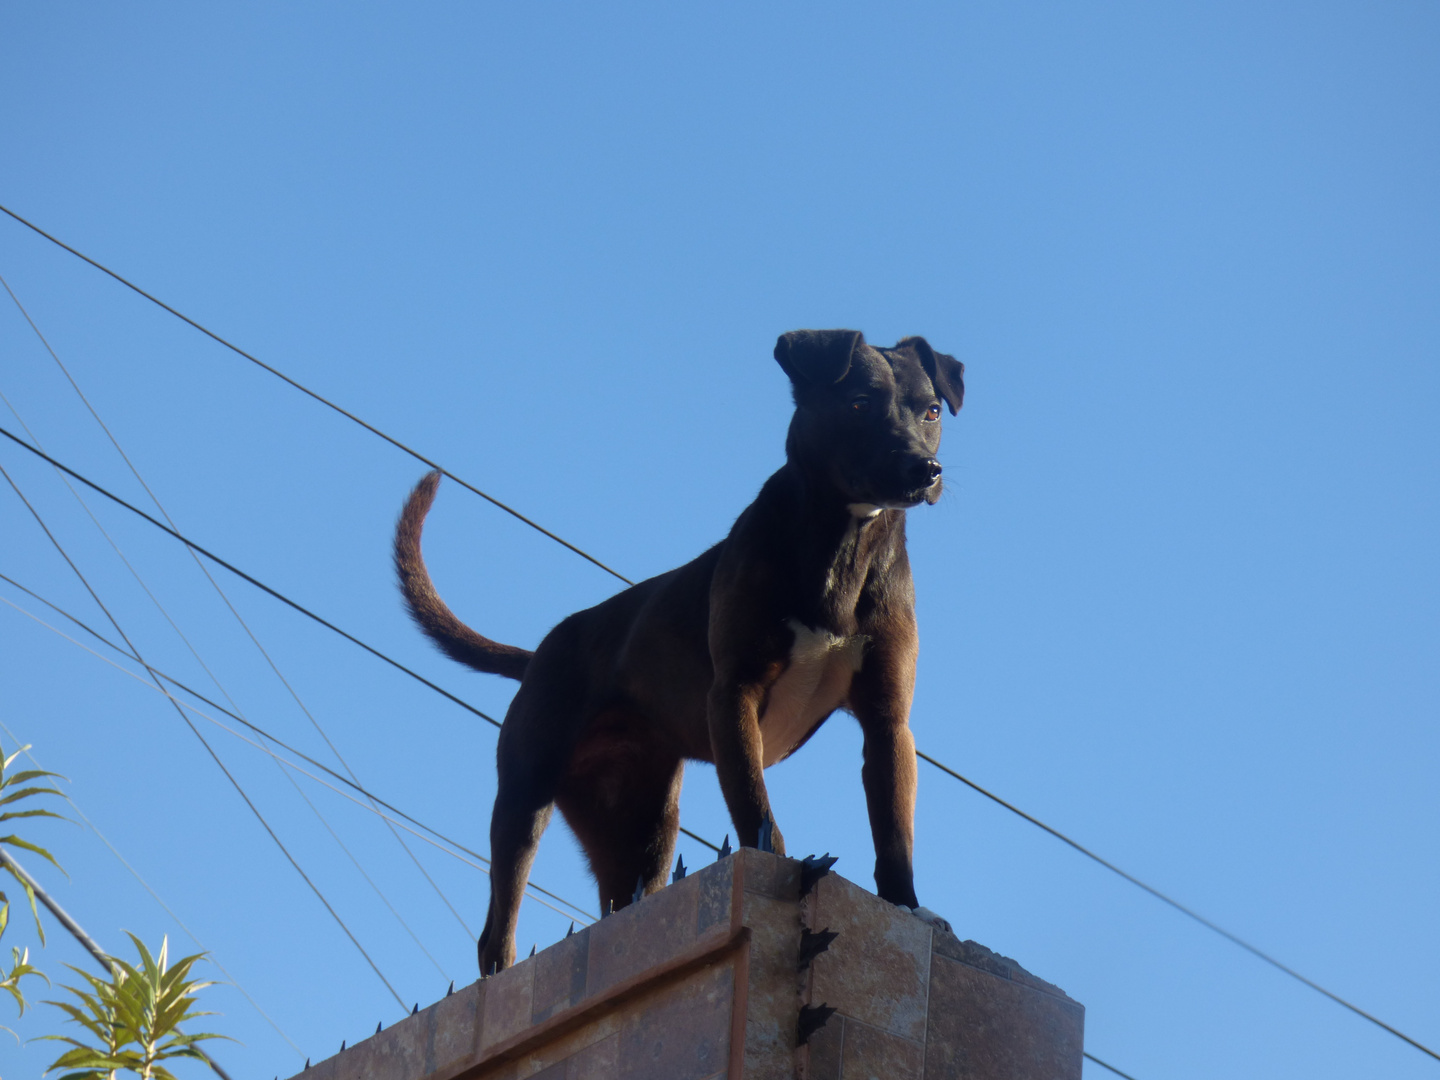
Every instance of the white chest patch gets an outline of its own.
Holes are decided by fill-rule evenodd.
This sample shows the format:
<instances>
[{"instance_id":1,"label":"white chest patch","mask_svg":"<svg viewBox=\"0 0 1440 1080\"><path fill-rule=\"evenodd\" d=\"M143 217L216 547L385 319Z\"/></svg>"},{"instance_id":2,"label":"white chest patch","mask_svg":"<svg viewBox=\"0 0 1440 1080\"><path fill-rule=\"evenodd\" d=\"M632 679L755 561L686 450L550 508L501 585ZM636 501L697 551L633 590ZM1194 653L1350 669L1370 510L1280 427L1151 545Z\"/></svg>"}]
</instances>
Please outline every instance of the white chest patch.
<instances>
[{"instance_id":1,"label":"white chest patch","mask_svg":"<svg viewBox=\"0 0 1440 1080\"><path fill-rule=\"evenodd\" d=\"M795 635L788 666L769 691L760 723L764 746L763 763L768 767L789 754L820 720L847 701L853 675L861 669L866 638L862 636L843 638L822 630L814 630L791 618L789 624Z\"/></svg>"}]
</instances>

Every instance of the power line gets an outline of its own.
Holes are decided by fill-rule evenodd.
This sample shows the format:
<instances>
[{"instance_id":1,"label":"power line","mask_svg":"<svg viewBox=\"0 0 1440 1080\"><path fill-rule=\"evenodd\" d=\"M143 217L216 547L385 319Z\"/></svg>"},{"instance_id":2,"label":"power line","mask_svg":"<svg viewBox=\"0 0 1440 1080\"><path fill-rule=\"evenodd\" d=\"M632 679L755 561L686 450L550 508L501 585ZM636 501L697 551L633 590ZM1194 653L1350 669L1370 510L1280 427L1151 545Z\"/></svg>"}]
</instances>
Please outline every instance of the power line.
<instances>
[{"instance_id":1,"label":"power line","mask_svg":"<svg viewBox=\"0 0 1440 1080\"><path fill-rule=\"evenodd\" d=\"M53 361L167 523L174 529L175 522L99 414L8 282L0 274L0 283ZM187 547L187 553L301 711L351 777L358 782L358 778L318 720L306 705L198 555ZM240 707L122 553L67 478L61 473L61 478L105 538L220 692L238 712ZM282 773L316 815L323 826L421 951L445 978L450 978L394 906L291 776L282 769ZM469 937L474 936L457 909L393 826L387 822L386 828ZM40 441L6 397L0 395L34 443L40 447Z\"/></svg>"},{"instance_id":2,"label":"power line","mask_svg":"<svg viewBox=\"0 0 1440 1080\"><path fill-rule=\"evenodd\" d=\"M15 435L7 429L0 427L0 434L119 505L135 514L195 551L271 596L406 674L417 681L497 728L501 727L501 722L422 676L410 668L344 630L221 558L145 512ZM720 851L720 846L681 826L680 832L716 852Z\"/></svg>"},{"instance_id":3,"label":"power line","mask_svg":"<svg viewBox=\"0 0 1440 1080\"><path fill-rule=\"evenodd\" d=\"M458 850L488 866L490 859L420 821L369 790L287 743L243 716L230 710L157 668L152 671L164 681L234 720L263 738L306 762L365 797L370 802L384 807L400 817ZM129 659L136 659L124 649L72 614L7 575L0 573L1 579L48 607L112 650ZM581 907L531 881L527 887L564 904L589 922L596 918ZM82 645L24 609L5 600L16 610L82 648ZM199 710L193 711L225 730L230 730ZM373 813L379 813L358 800L352 800ZM326 783L311 774L305 773L318 782ZM291 764L271 754L284 764ZM137 677L127 670L126 674Z\"/></svg>"},{"instance_id":4,"label":"power line","mask_svg":"<svg viewBox=\"0 0 1440 1080\"><path fill-rule=\"evenodd\" d=\"M520 512L449 471L434 461L230 342L97 261L65 243L1 204L0 210L26 227L89 264L233 352L369 431L432 469L437 470L447 477L628 585L634 582L580 548L547 529Z\"/></svg>"},{"instance_id":5,"label":"power line","mask_svg":"<svg viewBox=\"0 0 1440 1080\"><path fill-rule=\"evenodd\" d=\"M932 757L917 750L917 756L970 788L1051 835L1120 877L1286 974L1439 1061L1440 1054L1282 963L1268 954L1098 855L1069 837L965 777Z\"/></svg>"},{"instance_id":6,"label":"power line","mask_svg":"<svg viewBox=\"0 0 1440 1080\"><path fill-rule=\"evenodd\" d=\"M411 669L347 632L199 545L135 506L21 439L4 427L0 427L0 433L22 447L119 505L137 515L191 549L271 596L406 674L497 728L501 726L499 721L435 684Z\"/></svg>"},{"instance_id":7,"label":"power line","mask_svg":"<svg viewBox=\"0 0 1440 1080\"><path fill-rule=\"evenodd\" d=\"M511 515L525 524L531 527L552 540L585 559L594 565L628 585L634 585L635 581L631 579L615 570L594 556L542 526L530 518L503 502L490 495L464 479L454 474L436 462L415 450L406 444L376 427L335 403L307 387L291 377L285 374L273 366L262 361L250 353L240 348L218 334L212 331L195 320L189 317L135 284L116 272L60 240L56 237L42 229L38 226L4 206L0 204L0 211L2 211L15 220L73 255L81 259L87 263L100 270L115 280L174 316L178 318L226 348L259 367L315 400L350 420L404 452L430 468L438 471L443 475L475 494L479 496L498 508ZM252 583L268 592L272 591L256 581L241 573L234 568L204 551L197 546L192 544L187 540L179 535L176 530L169 530L176 538L181 540L192 551L192 555L198 551L213 559L218 563L226 568L238 574ZM463 702L460 701L438 687L421 678L421 681L425 683L432 689L436 690L460 704L464 707L468 708L499 728L499 725L493 718L489 717ZM419 676L390 659L386 657L355 639L327 623L324 624L365 648L398 667L415 677L420 678ZM130 465L131 471L135 473L136 477L155 502L157 506L169 521L169 516L160 505L158 501L148 487L135 471L134 467L124 453L119 447L118 443L115 443L117 450L120 450L121 456L126 460L127 465ZM679 829L680 832L694 840L718 852L720 850L719 846L714 844L682 826ZM271 594L284 601L292 606L306 614L320 621L317 616L315 616L277 594ZM1125 1076L1125 1074L1121 1073L1097 1059L1093 1060L1121 1076ZM343 759L331 744L331 750L336 752L337 759L338 757L344 765ZM122 501L117 499L115 500L128 508L135 509ZM12 291L10 294L18 306L20 303L17 297L16 299ZM41 333L31 320L31 325L35 330L37 335ZM101 422L101 427L106 429L106 434L110 435L108 428ZM21 310L29 321L29 317L22 305ZM327 743L331 743L327 736L324 736L323 730L321 733ZM289 683L284 680L281 675L282 682L289 688ZM47 350L50 348L48 342L45 342ZM7 282L5 285L8 293L9 287ZM111 438L112 444L115 440L112 434ZM75 386L77 393L79 393L79 387ZM59 363L59 357L55 357L57 363ZM310 715L308 710L305 710L308 717ZM40 340L45 341L42 334ZM68 370L66 371L67 379L69 376ZM90 402L85 401L88 408ZM96 420L99 421L98 415L95 416ZM159 523L155 522L151 519L154 524L159 525ZM52 356L54 356L53 348L51 351ZM73 377L70 381L74 385ZM84 400L84 395L81 394L82 400ZM218 583L216 585L217 591L219 588ZM257 648L260 642L256 641ZM275 674L279 675L278 668ZM346 765L347 771L349 770L348 764ZM94 414L93 407L90 411ZM64 370L63 364L61 364L62 370ZM1087 1053L1085 1057L1091 1057ZM300 708L304 709L303 703ZM1368 1015L1361 1013L1371 1019ZM101 492L108 495L108 492ZM268 654L265 654L268 661ZM136 513L141 513L137 509ZM230 610L234 611L233 606ZM236 617L239 618L237 611ZM77 476L78 479L84 479ZM148 515L142 515L148 518ZM1342 1000L1342 1004L1349 1004L1343 1002ZM272 661L271 667L274 666ZM83 482L89 483L87 480ZM113 495L109 497L115 498ZM251 636L253 641L253 633ZM263 647L261 650L264 653ZM248 626L246 628L248 633ZM311 717L313 723L314 719ZM7 431L5 434L9 434ZM173 525L173 521L170 523ZM211 579L214 585L213 579ZM932 760L927 758L926 760Z\"/></svg>"},{"instance_id":8,"label":"power line","mask_svg":"<svg viewBox=\"0 0 1440 1080\"><path fill-rule=\"evenodd\" d=\"M189 711L265 754L283 766L298 772L356 804L363 810L399 827L455 859L487 875L491 873L488 867L491 860L446 837L363 789L359 789L367 798L362 801L276 753L263 743L249 739L188 702L180 701L162 687L146 681L134 672L98 653L7 598L0 596L0 601L60 637L138 682L144 687L165 697L178 708ZM553 898L573 910L565 911L534 894L528 898L568 918L579 918L587 922L594 922L597 918L579 906L531 882L527 882L527 889ZM446 841L451 847L445 846L416 829L382 813L375 804L383 805L397 814ZM287 747L293 753L351 787L355 786L338 774L300 752ZM255 727L227 712L193 691L186 690L197 697L242 723ZM455 851L452 847L475 857L476 862ZM105 641L110 647L115 648L112 642ZM168 681L174 681L156 671ZM129 654L117 649L128 658Z\"/></svg>"},{"instance_id":9,"label":"power line","mask_svg":"<svg viewBox=\"0 0 1440 1080\"><path fill-rule=\"evenodd\" d=\"M1087 1052L1083 1052L1083 1057L1116 1075L1121 1077L1125 1080L1137 1080L1132 1076Z\"/></svg>"},{"instance_id":10,"label":"power line","mask_svg":"<svg viewBox=\"0 0 1440 1080\"><path fill-rule=\"evenodd\" d=\"M164 606L145 582L139 573L126 557L109 533L95 516L88 505L80 494L75 488L67 476L57 471L58 475L67 488L75 498L96 528L110 545L119 559L130 573L143 591L183 643L184 643L191 654L222 695L230 702L234 709L238 711L240 707L229 693L220 682L218 678L208 665L200 655L188 638L170 615ZM309 799L291 775L282 768L280 768L281 774L285 777L286 781L292 785L301 798L310 808L315 814L324 828L331 837L355 866L357 870L379 897L385 906L397 920L405 931L416 945L441 974L444 978L449 979L450 977L446 971L442 968L429 951L419 939L413 930L395 908L376 882L368 874L355 856L344 843L326 819L323 814ZM38 439L15 407L4 394L0 391L0 401L3 401L33 440L39 445ZM204 571L203 564L200 564L207 577L218 591L219 586L209 574L208 571ZM8 292L9 288L8 284L4 281L3 276L0 276L0 285L4 285ZM195 556L193 552L190 553L199 565L199 561L198 556ZM18 298L14 298L13 290L10 294L12 299L16 299L17 306L19 303ZM442 892L441 897L448 904L449 902ZM406 848L407 854L414 858L413 853L410 853L408 848ZM139 662L143 663L139 657L131 657ZM128 656L130 655L122 650L118 650ZM240 625L245 626L242 619ZM262 647L262 655L266 655ZM466 928L467 936L469 933L468 927ZM461 920L462 928L464 925L463 920ZM392 835L394 832L393 827L391 829ZM300 707L304 709L303 702ZM238 613L235 613L237 618L239 618ZM220 596L224 597L223 591ZM259 646L258 640L255 645ZM427 880L430 880L427 873ZM24 311L23 306L20 310ZM39 333L38 328L35 332ZM234 611L233 606L230 610ZM285 682L281 676L282 682ZM455 910L451 907L452 912ZM249 627L245 627L247 631ZM344 764L343 759L340 760ZM52 349L52 356L54 355ZM137 473L137 480L139 478ZM112 647L119 648L112 645ZM401 842L403 847L403 840ZM44 340L42 335L42 341ZM97 415L96 419L99 419ZM162 507L162 513L164 512ZM279 674L277 669L277 675ZM299 700L297 696L296 700ZM314 722L312 717L312 723ZM432 879L432 885L434 884Z\"/></svg>"},{"instance_id":11,"label":"power line","mask_svg":"<svg viewBox=\"0 0 1440 1080\"><path fill-rule=\"evenodd\" d=\"M1439 1061L1440 1054L1284 964L1247 942L1097 855L1075 841L971 781L934 758L917 750L917 756L1060 840L1209 929L1365 1019ZM123 500L0 427L0 433L146 520L247 581L403 671L498 727L498 722L395 661L243 572ZM683 830L689 837L700 839L687 830Z\"/></svg>"},{"instance_id":12,"label":"power line","mask_svg":"<svg viewBox=\"0 0 1440 1080\"><path fill-rule=\"evenodd\" d=\"M196 707L175 697L167 691L92 649L5 597L0 597L0 601L60 637L138 682L142 686L165 697L174 705L192 713L265 754L286 768L297 771L354 803L362 809L396 825L444 853L472 868L489 875L490 871L487 867L471 860L395 819L390 818L368 802L355 797L276 753L263 743L248 738ZM534 895L529 898L568 918L576 917L571 912L562 910ZM595 921L594 917L571 904L585 921ZM488 864L488 858L475 856Z\"/></svg>"},{"instance_id":13,"label":"power line","mask_svg":"<svg viewBox=\"0 0 1440 1080\"><path fill-rule=\"evenodd\" d=\"M166 693L182 720L199 741L283 854L329 912L389 991L403 1010L403 1000L319 889L300 866L240 784L177 702ZM127 646L138 663L146 667L160 692L165 693L158 678L142 658L138 650L43 520L6 471L0 466L0 473L13 489Z\"/></svg>"},{"instance_id":14,"label":"power line","mask_svg":"<svg viewBox=\"0 0 1440 1080\"><path fill-rule=\"evenodd\" d=\"M427 457L230 342L118 274L0 204L0 211L53 243L86 262L244 358L476 494L625 583L631 585L636 582L453 473ZM1259 949L1103 859L1062 834L982 788L941 763L917 750L917 756L1034 824L1238 946L1439 1061L1439 1054L1275 959ZM499 727L497 722L375 650L269 589L171 530L165 531L238 575L367 649ZM147 515L67 469L65 470L143 517ZM715 846L683 828L680 832L717 850ZM39 453L1 428L0 433Z\"/></svg>"}]
</instances>

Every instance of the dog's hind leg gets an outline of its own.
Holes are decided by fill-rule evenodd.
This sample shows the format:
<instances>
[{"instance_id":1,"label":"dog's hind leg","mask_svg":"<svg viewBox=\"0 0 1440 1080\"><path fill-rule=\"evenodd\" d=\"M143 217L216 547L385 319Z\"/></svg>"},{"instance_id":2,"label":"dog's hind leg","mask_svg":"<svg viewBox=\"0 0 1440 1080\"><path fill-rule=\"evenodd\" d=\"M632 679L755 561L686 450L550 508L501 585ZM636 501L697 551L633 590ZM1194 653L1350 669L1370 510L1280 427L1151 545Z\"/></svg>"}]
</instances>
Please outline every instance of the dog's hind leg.
<instances>
[{"instance_id":1,"label":"dog's hind leg","mask_svg":"<svg viewBox=\"0 0 1440 1080\"><path fill-rule=\"evenodd\" d=\"M674 854L679 825L679 797L683 776L684 759L616 733L613 727L603 726L581 741L570 769L556 793L556 803L584 849L597 883L602 915L630 904L639 883L643 895L663 888Z\"/></svg>"},{"instance_id":2,"label":"dog's hind leg","mask_svg":"<svg viewBox=\"0 0 1440 1080\"><path fill-rule=\"evenodd\" d=\"M525 681L512 702L497 745L497 789L490 826L491 896L485 927L478 943L478 957L482 976L514 964L516 952L515 935L521 901L542 834L550 820L557 788L564 774L580 712L578 704L552 681Z\"/></svg>"},{"instance_id":3,"label":"dog's hind leg","mask_svg":"<svg viewBox=\"0 0 1440 1080\"><path fill-rule=\"evenodd\" d=\"M540 839L550 819L553 805L548 796L533 792L508 790L502 775L491 823L491 893L486 922L478 943L478 958L482 976L513 965L516 955L515 935L521 901Z\"/></svg>"}]
</instances>

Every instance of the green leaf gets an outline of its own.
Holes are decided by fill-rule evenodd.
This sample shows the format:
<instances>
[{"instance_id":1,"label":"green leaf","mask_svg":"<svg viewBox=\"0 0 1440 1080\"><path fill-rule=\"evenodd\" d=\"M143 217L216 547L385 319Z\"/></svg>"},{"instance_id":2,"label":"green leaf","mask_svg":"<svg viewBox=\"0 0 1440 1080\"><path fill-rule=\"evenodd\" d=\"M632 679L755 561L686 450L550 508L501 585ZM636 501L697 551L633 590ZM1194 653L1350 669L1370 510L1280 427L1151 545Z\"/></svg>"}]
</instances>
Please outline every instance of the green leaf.
<instances>
[{"instance_id":1,"label":"green leaf","mask_svg":"<svg viewBox=\"0 0 1440 1080\"><path fill-rule=\"evenodd\" d=\"M10 811L0 815L0 822L16 819L34 817L48 817L63 820L69 820L62 815L48 810L40 809L34 809L25 811Z\"/></svg>"},{"instance_id":2,"label":"green leaf","mask_svg":"<svg viewBox=\"0 0 1440 1080\"><path fill-rule=\"evenodd\" d=\"M27 897L32 914L42 946L45 944L45 938L43 925L39 919L35 893L30 884L23 878L8 864L0 864L0 869L12 874L21 885ZM7 922L8 920L8 902L7 904Z\"/></svg>"},{"instance_id":3,"label":"green leaf","mask_svg":"<svg viewBox=\"0 0 1440 1080\"><path fill-rule=\"evenodd\" d=\"M17 790L0 798L0 806L32 796L48 794L63 797L62 793L56 789L45 787L30 787ZM0 791L9 786L9 781L4 785L0 787Z\"/></svg>"},{"instance_id":4,"label":"green leaf","mask_svg":"<svg viewBox=\"0 0 1440 1080\"><path fill-rule=\"evenodd\" d=\"M47 860L63 872L63 868L47 850L12 834L8 836L0 836L0 844L6 844L27 850L39 855Z\"/></svg>"},{"instance_id":5,"label":"green leaf","mask_svg":"<svg viewBox=\"0 0 1440 1080\"><path fill-rule=\"evenodd\" d=\"M22 783L41 777L52 777L69 782L67 778L60 774L45 770L34 769L22 771L14 774L4 781L4 784ZM10 761L14 760L17 755L11 755Z\"/></svg>"},{"instance_id":6,"label":"green leaf","mask_svg":"<svg viewBox=\"0 0 1440 1080\"><path fill-rule=\"evenodd\" d=\"M138 936L128 934L137 954L138 964L111 957L111 976L108 980L71 968L84 977L88 988L65 987L78 1002L51 1002L94 1038L95 1046L72 1039L59 1039L71 1047L48 1071L77 1067L84 1069L125 1069L158 1080L172 1076L161 1063L178 1058L204 1058L196 1044L223 1036L213 1033L186 1033L179 1030L179 1024L211 1013L194 1008L197 994L214 982L189 978L194 965L204 958L203 954L184 957L171 964L167 938L163 938L159 950L153 954ZM82 1047L93 1056L86 1058L79 1053Z\"/></svg>"}]
</instances>

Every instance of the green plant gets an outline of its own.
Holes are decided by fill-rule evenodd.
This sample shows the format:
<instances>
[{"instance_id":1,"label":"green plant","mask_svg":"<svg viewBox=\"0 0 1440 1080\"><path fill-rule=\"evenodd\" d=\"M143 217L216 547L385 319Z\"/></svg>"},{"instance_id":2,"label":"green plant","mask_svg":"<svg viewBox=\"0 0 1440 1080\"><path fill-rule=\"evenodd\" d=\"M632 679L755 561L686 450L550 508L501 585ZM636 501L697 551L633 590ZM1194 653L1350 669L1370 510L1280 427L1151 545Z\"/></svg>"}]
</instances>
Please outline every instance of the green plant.
<instances>
[{"instance_id":1,"label":"green plant","mask_svg":"<svg viewBox=\"0 0 1440 1080\"><path fill-rule=\"evenodd\" d=\"M43 795L62 795L56 788L45 786L23 786L32 781L50 777L64 779L57 774L37 769L12 772L11 767L20 754L30 747L24 746L8 757L0 756L0 824L18 819L39 817L64 818L59 814L43 808L8 809L27 799ZM22 1017L27 1004L20 986L20 980L27 976L36 976L49 981L42 972L29 963L29 951L12 947L12 962L8 972L0 965L0 987L14 998ZM0 869L11 874L20 884L26 894L42 945L45 939L43 925L38 914L34 890L6 859L0 857ZM0 847L8 846L33 852L63 870L53 856L45 849L15 834L0 836ZM0 937L9 925L9 900L4 892L0 890ZM0 1025L3 1030L15 1034L7 1027Z\"/></svg>"},{"instance_id":2,"label":"green plant","mask_svg":"<svg viewBox=\"0 0 1440 1080\"><path fill-rule=\"evenodd\" d=\"M48 1035L40 1037L71 1045L46 1071L69 1070L58 1080L111 1080L122 1069L148 1080L176 1080L164 1063L183 1058L205 1060L197 1043L225 1036L210 1033L184 1034L177 1030L182 1023L211 1013L193 1010L197 993L214 982L189 979L190 970L203 954L189 956L168 964L168 938L163 941L158 954L152 955L138 936L128 934L141 959L137 966L110 956L111 978L107 980L71 966L88 984L88 989L65 987L80 1003L51 1002L92 1035L95 1045L65 1036Z\"/></svg>"}]
</instances>

